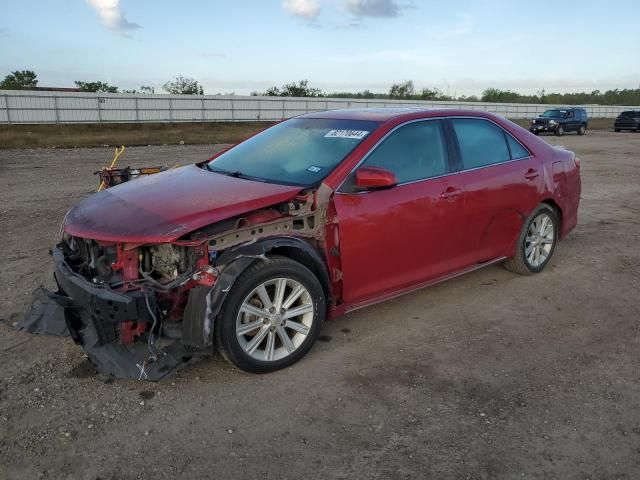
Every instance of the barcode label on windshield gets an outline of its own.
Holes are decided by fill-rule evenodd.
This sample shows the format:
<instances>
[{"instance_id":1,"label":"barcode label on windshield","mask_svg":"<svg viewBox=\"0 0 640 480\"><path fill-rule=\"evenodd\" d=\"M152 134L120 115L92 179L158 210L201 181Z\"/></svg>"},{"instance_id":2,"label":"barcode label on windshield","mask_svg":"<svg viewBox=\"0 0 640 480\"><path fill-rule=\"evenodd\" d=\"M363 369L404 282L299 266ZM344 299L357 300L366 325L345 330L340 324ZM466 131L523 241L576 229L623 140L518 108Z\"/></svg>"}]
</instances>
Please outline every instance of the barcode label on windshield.
<instances>
[{"instance_id":1,"label":"barcode label on windshield","mask_svg":"<svg viewBox=\"0 0 640 480\"><path fill-rule=\"evenodd\" d=\"M328 138L336 138L357 139L361 139L365 137L370 131L350 130L331 130L323 137Z\"/></svg>"}]
</instances>

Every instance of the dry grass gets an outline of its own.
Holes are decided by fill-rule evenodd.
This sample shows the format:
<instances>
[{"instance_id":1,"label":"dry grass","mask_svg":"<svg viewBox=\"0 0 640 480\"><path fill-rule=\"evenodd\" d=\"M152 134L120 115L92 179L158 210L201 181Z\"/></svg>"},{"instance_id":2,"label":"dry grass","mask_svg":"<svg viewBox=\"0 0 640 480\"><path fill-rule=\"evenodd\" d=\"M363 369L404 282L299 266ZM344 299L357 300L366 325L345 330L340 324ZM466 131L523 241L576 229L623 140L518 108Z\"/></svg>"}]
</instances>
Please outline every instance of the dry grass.
<instances>
[{"instance_id":1,"label":"dry grass","mask_svg":"<svg viewBox=\"0 0 640 480\"><path fill-rule=\"evenodd\" d=\"M269 122L211 122L209 123L163 123L141 124L81 124L11 125L0 125L0 148L36 148L49 147L63 148L125 145L129 146L142 145L167 145L178 144L182 141L186 144L208 144L235 143L273 124ZM591 119L590 129L612 129L613 119ZM520 126L528 127L530 120L515 120Z\"/></svg>"},{"instance_id":2,"label":"dry grass","mask_svg":"<svg viewBox=\"0 0 640 480\"><path fill-rule=\"evenodd\" d=\"M58 125L54 124L40 125L0 125L0 148L24 148L55 147L59 148L90 147L109 145L165 145L178 144L182 141L186 144L204 144L235 143L271 125L270 122L214 122L210 123L164 123L142 124L80 124Z\"/></svg>"}]
</instances>

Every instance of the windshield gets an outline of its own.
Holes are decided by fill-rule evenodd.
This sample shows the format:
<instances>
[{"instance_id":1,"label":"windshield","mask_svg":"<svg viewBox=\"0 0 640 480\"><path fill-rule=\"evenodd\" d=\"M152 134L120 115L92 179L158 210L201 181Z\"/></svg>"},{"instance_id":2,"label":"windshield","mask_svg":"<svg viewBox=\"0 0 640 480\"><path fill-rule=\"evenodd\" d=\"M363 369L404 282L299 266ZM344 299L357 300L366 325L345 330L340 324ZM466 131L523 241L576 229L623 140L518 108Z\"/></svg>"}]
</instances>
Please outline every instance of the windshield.
<instances>
[{"instance_id":1,"label":"windshield","mask_svg":"<svg viewBox=\"0 0 640 480\"><path fill-rule=\"evenodd\" d=\"M281 123L262 132L232 148L209 162L207 166L212 171L240 177L277 183L300 185L312 185L320 182L361 142L378 126L380 122L355 120L321 119L296 118Z\"/></svg>"},{"instance_id":2,"label":"windshield","mask_svg":"<svg viewBox=\"0 0 640 480\"><path fill-rule=\"evenodd\" d=\"M562 110L555 109L551 110L546 110L541 116L541 117L548 118L563 118L564 116L567 112L566 110Z\"/></svg>"},{"instance_id":3,"label":"windshield","mask_svg":"<svg viewBox=\"0 0 640 480\"><path fill-rule=\"evenodd\" d=\"M624 111L619 115L622 117L640 117L640 111Z\"/></svg>"}]
</instances>

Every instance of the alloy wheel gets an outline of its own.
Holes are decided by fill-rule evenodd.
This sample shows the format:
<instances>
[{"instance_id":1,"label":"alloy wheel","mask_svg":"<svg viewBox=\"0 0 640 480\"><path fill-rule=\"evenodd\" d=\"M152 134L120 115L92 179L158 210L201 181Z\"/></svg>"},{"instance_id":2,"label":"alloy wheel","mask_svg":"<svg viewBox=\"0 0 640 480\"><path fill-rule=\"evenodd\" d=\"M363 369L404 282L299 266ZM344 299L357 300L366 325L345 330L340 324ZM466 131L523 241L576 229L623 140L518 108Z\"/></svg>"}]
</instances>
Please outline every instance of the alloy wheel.
<instances>
[{"instance_id":1,"label":"alloy wheel","mask_svg":"<svg viewBox=\"0 0 640 480\"><path fill-rule=\"evenodd\" d=\"M236 335L239 343L244 352L253 358L262 361L275 361L280 360L290 355L302 345L310 331L314 321L314 305L309 291L300 283L290 278L274 278L261 283L246 296L239 309L236 320Z\"/></svg>"},{"instance_id":2,"label":"alloy wheel","mask_svg":"<svg viewBox=\"0 0 640 480\"><path fill-rule=\"evenodd\" d=\"M553 219L546 213L541 213L532 220L527 231L525 239L525 257L528 264L534 268L539 268L547 261L552 251L556 234Z\"/></svg>"}]
</instances>

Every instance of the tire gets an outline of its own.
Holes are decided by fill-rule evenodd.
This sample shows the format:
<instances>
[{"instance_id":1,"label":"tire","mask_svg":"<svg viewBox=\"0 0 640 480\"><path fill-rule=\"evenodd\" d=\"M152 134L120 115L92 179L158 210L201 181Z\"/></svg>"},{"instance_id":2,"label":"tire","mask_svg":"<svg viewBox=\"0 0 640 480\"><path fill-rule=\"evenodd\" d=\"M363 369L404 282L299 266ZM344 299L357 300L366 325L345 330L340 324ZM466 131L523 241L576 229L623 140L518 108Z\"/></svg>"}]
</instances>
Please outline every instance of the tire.
<instances>
[{"instance_id":1,"label":"tire","mask_svg":"<svg viewBox=\"0 0 640 480\"><path fill-rule=\"evenodd\" d=\"M583 125L582 125L578 128L577 133L579 136L585 135L586 131L586 127Z\"/></svg>"},{"instance_id":2,"label":"tire","mask_svg":"<svg viewBox=\"0 0 640 480\"><path fill-rule=\"evenodd\" d=\"M537 136L539 135L539 132L537 130L534 130L530 132Z\"/></svg>"},{"instance_id":3,"label":"tire","mask_svg":"<svg viewBox=\"0 0 640 480\"><path fill-rule=\"evenodd\" d=\"M555 135L560 137L564 135L564 129L562 125L558 125L558 126L555 131Z\"/></svg>"},{"instance_id":4,"label":"tire","mask_svg":"<svg viewBox=\"0 0 640 480\"><path fill-rule=\"evenodd\" d=\"M229 361L242 370L255 373L265 373L288 367L303 357L311 348L317 339L326 315L326 303L324 291L317 277L305 266L286 257L272 256L255 263L238 277L224 303L215 325L215 340L218 351ZM287 319L294 310L305 312ZM283 309L279 312L274 311L279 302ZM290 305L285 305L292 297L296 297ZM303 291L295 296L299 288ZM281 288L283 293L277 298Z\"/></svg>"},{"instance_id":5,"label":"tire","mask_svg":"<svg viewBox=\"0 0 640 480\"><path fill-rule=\"evenodd\" d=\"M515 255L504 263L505 268L513 272L523 275L528 275L541 272L549 262L555 250L558 240L559 227L558 216L555 210L547 204L540 204L530 215L524 223L522 230L518 238ZM535 260L535 254L536 246L528 239L533 237L539 239L535 235L529 236L530 229L537 230L535 226L542 227L542 222L546 217L551 223L552 228L549 234L541 236L545 239L540 244L539 264L530 259L530 248L532 246ZM544 245L550 245L548 252ZM543 251L546 256L543 259ZM549 228L545 226L545 231ZM546 243L550 240L551 243Z\"/></svg>"},{"instance_id":6,"label":"tire","mask_svg":"<svg viewBox=\"0 0 640 480\"><path fill-rule=\"evenodd\" d=\"M613 130L617 133L619 133L621 130L617 128L616 128Z\"/></svg>"}]
</instances>

